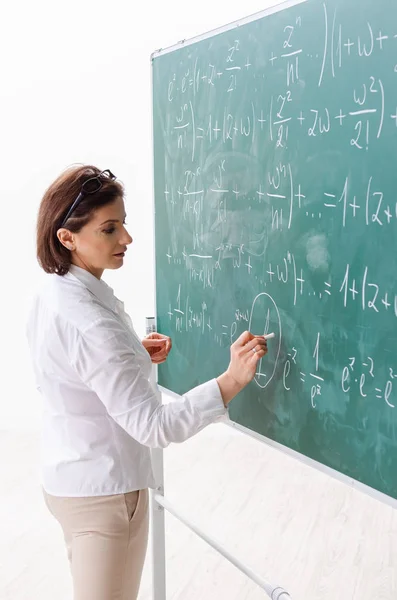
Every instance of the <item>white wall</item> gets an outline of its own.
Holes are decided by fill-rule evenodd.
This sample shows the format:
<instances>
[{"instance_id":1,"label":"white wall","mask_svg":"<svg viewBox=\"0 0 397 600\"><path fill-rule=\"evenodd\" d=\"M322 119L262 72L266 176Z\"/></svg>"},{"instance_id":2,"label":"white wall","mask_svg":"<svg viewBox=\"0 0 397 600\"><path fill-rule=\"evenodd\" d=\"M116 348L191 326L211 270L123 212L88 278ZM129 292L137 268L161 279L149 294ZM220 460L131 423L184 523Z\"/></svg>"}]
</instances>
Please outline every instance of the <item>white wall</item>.
<instances>
[{"instance_id":1,"label":"white wall","mask_svg":"<svg viewBox=\"0 0 397 600\"><path fill-rule=\"evenodd\" d=\"M277 0L248 0L242 4L203 0L196 5L180 0L143 2L134 10L132 1L72 0L66 3L47 0L7 2L2 11L0 26L0 149L2 225L0 238L3 317L1 327L2 351L0 376L2 385L0 423L14 423L22 417L28 425L37 417L38 408L24 335L26 308L36 281L41 274L35 258L35 221L40 199L47 186L66 166L77 162L92 163L103 169L109 168L126 184L128 224L135 242L121 271L107 274L105 278L125 301L139 332L143 333L145 315L153 313L152 192L152 170L150 68L151 52L261 10Z\"/></svg>"}]
</instances>

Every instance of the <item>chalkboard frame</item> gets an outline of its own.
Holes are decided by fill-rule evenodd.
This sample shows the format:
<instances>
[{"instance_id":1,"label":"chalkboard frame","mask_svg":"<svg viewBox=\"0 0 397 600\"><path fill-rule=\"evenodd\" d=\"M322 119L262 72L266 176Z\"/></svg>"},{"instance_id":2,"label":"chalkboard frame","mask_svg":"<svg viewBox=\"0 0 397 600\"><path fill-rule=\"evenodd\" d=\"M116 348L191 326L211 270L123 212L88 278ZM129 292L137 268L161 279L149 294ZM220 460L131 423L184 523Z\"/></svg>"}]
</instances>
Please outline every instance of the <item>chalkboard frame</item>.
<instances>
[{"instance_id":1,"label":"chalkboard frame","mask_svg":"<svg viewBox=\"0 0 397 600\"><path fill-rule=\"evenodd\" d=\"M219 34L239 27L262 18L289 8L295 6L306 3L308 0L286 0L268 8L250 15L246 17L229 23L220 27L198 35L188 39L184 39L168 47L159 49L154 51L151 56L151 64L156 57L175 51L183 47L212 37Z\"/></svg>"},{"instance_id":2,"label":"chalkboard frame","mask_svg":"<svg viewBox=\"0 0 397 600\"><path fill-rule=\"evenodd\" d=\"M225 424L235 430L267 445L302 463L319 471L330 477L363 493L393 508L397 508L397 500L369 486L290 448L259 433L229 419ZM285 0L263 10L190 38L182 40L173 45L155 50L150 57L151 66L157 57L170 53L190 45L210 38L221 33L235 29L262 18L301 4L305 4L309 0ZM153 165L152 193L153 217L153 226L154 236L153 240L154 250L155 313L157 319L157 312L156 301L157 297L156 276L156 238L154 172L154 163ZM170 397L180 401L181 396L168 388L158 385L158 390ZM154 146L153 127L153 111L152 114L152 142ZM153 71L152 69L151 85L153 90ZM156 370L156 381L157 379L157 368Z\"/></svg>"}]
</instances>

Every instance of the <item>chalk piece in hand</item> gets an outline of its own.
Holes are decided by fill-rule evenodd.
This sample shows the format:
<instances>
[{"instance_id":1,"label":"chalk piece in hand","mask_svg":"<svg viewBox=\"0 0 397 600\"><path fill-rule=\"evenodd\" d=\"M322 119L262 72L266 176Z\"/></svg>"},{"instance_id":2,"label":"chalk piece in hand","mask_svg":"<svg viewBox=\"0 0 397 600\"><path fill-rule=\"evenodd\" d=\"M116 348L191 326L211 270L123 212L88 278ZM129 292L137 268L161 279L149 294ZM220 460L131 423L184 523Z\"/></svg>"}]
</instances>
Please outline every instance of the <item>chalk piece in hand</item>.
<instances>
[{"instance_id":1,"label":"chalk piece in hand","mask_svg":"<svg viewBox=\"0 0 397 600\"><path fill-rule=\"evenodd\" d=\"M264 335L264 339L266 340L271 339L275 337L275 333L270 333L266 335Z\"/></svg>"}]
</instances>

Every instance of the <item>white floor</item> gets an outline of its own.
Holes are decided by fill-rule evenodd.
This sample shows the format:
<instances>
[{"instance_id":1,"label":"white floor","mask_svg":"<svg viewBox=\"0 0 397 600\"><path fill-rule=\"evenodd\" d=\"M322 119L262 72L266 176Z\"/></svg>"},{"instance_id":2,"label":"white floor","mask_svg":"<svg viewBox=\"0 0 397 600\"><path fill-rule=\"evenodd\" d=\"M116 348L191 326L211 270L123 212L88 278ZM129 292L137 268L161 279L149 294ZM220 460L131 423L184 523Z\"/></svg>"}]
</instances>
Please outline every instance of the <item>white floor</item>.
<instances>
[{"instance_id":1,"label":"white floor","mask_svg":"<svg viewBox=\"0 0 397 600\"><path fill-rule=\"evenodd\" d=\"M397 598L397 511L306 466L223 424L210 427L183 445L169 448L166 452L166 495L179 508L249 566L270 581L284 586L295 600L391 600ZM0 600L71 600L71 585L60 529L48 514L42 502L37 471L38 431L0 430L1 469L0 526ZM167 516L167 552L168 600L264 600L266 595L225 560L172 517ZM151 566L148 558L139 600L151 600Z\"/></svg>"}]
</instances>

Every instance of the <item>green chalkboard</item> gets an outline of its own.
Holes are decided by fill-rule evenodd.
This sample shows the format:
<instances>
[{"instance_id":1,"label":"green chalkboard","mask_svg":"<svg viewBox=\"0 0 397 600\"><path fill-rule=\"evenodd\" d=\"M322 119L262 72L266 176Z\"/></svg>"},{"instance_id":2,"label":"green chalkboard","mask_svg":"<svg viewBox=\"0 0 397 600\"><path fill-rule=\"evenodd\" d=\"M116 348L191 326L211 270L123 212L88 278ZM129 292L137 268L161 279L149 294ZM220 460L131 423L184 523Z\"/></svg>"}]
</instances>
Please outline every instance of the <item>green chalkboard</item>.
<instances>
[{"instance_id":1,"label":"green chalkboard","mask_svg":"<svg viewBox=\"0 0 397 600\"><path fill-rule=\"evenodd\" d=\"M173 337L173 352L159 372L159 384L179 394L223 371L228 365L230 343L247 328L256 333L276 332L255 379L231 404L230 415L235 422L391 497L397 499L397 7L394 0L309 0L300 4L287 3L272 11L152 55L157 312L159 330Z\"/></svg>"}]
</instances>

